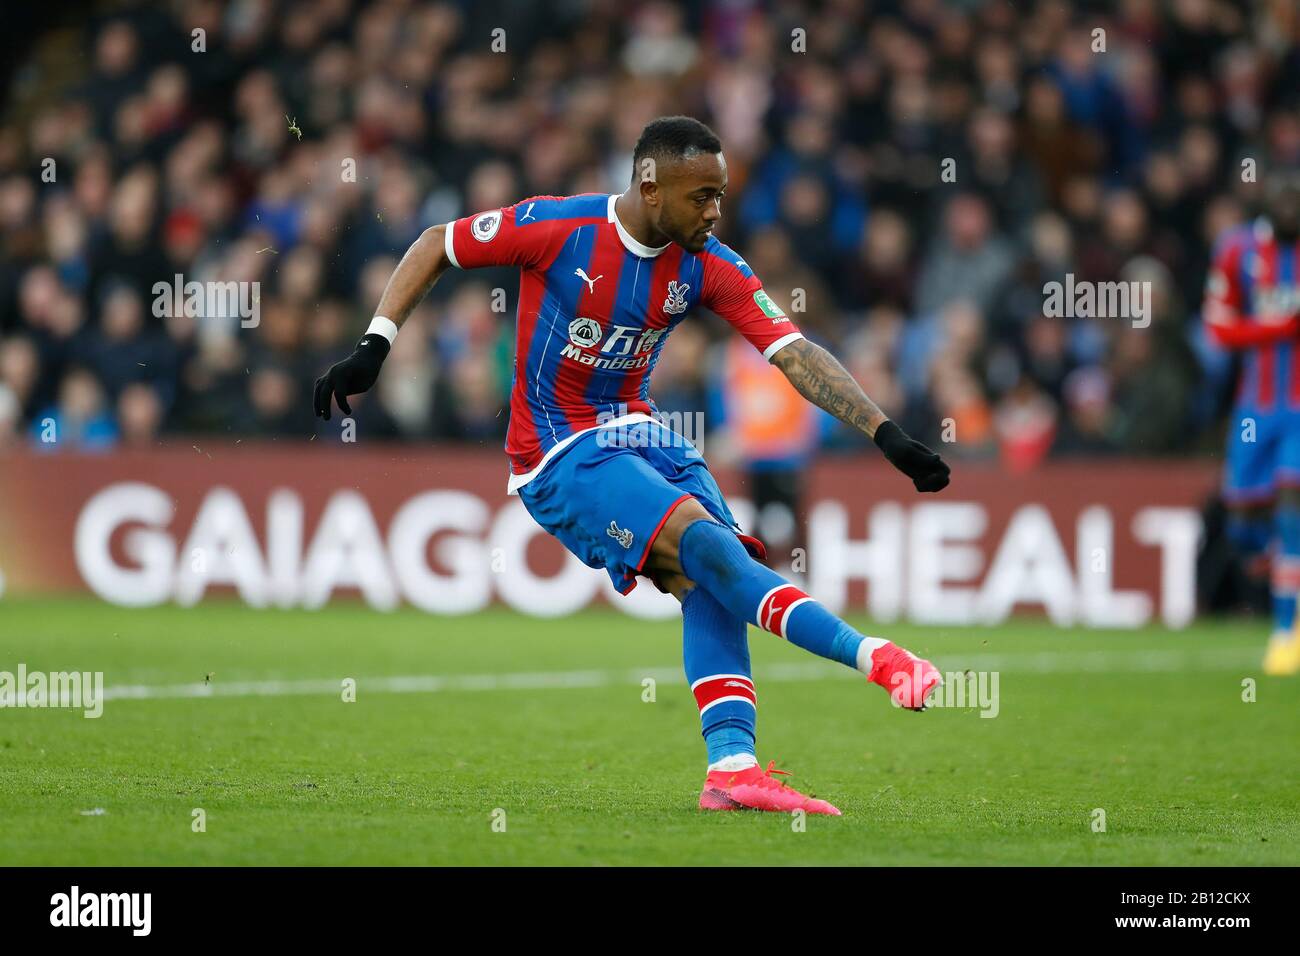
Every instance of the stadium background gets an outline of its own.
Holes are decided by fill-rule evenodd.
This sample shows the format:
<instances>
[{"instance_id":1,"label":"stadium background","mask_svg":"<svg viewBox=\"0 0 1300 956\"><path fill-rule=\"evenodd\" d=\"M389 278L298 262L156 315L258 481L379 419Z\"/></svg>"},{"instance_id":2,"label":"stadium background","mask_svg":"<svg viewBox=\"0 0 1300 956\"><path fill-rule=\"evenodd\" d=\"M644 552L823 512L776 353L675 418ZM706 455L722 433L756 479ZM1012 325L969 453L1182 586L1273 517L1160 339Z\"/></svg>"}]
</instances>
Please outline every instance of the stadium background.
<instances>
[{"instance_id":1,"label":"stadium background","mask_svg":"<svg viewBox=\"0 0 1300 956\"><path fill-rule=\"evenodd\" d=\"M1267 619L1203 613L1264 607L1268 596L1225 547L1215 495L1235 369L1207 342L1198 312L1213 235L1254 213L1240 161L1300 161L1300 18L1291 0L752 2L106 2L29 4L7 11L0 51L0 671L103 673L103 717L57 708L0 709L0 858L9 864L938 864L1265 865L1300 860L1300 684L1259 674ZM870 446L796 402L707 314L679 327L654 375L652 396L697 438L742 521L768 539L775 560L854 625L935 660L952 688L999 678L999 699L905 714L851 673L752 630L760 752L845 811L796 831L780 816L695 813L704 754L672 600L645 586L611 605L604 575L568 561L505 492L504 405L517 281L511 272L448 273L398 338L377 389L357 401L352 423L311 418L310 383L362 333L395 260L424 226L535 194L623 190L634 140L647 118L681 111L708 121L722 136L732 178L720 229L807 333L833 348L886 411L953 461L953 485L921 497ZM1141 279L1157 290L1153 323L1044 317L1042 287L1068 274L1094 281ZM153 284L184 280L258 282L260 319L155 317Z\"/></svg>"},{"instance_id":2,"label":"stadium background","mask_svg":"<svg viewBox=\"0 0 1300 956\"><path fill-rule=\"evenodd\" d=\"M437 488L440 465L499 447L505 432L516 280L508 271L448 275L402 334L376 393L359 401L352 436L310 415L310 382L358 337L397 258L425 226L528 196L625 189L633 141L648 118L683 111L709 121L723 137L732 181L719 236L739 249L804 329L837 352L885 411L954 461L954 493L984 509L958 536L980 541L979 567L987 568L1005 528L1006 509L982 499L988 473L1026 476L1024 503L1046 507L1073 561L1079 508L1057 501L1057 491L1125 462L1159 457L1198 481L1160 488L1170 464L1151 465L1146 482L1095 501L1109 517L1125 501L1200 512L1209 520L1199 582L1203 607L1241 607L1262 601L1221 543L1212 491L1235 367L1209 342L1197 314L1212 238L1255 211L1241 161L1300 162L1300 16L1290 2L952 3L607 3L201 2L72 4L14 54L0 140L0 482L0 568L11 594L80 586L68 516L83 514L96 480L50 494L70 475L107 475L105 455L141 463L119 475L153 481L174 498L173 553L206 491L176 496L172 474L240 449L239 464L211 471L210 486L232 485L261 537L265 499L238 485L253 448L317 442L276 480L292 489L313 472L357 488L350 445L426 461L425 483ZM815 475L806 463L859 454L875 500L906 500L857 435L830 420L792 422L766 479L742 426L782 406L781 382L757 378L717 322L700 318L675 333L653 380L660 409L703 418L703 450L736 494L799 500L797 525L778 509L759 522L782 554L805 545L808 516L829 493L807 484L765 493L773 472ZM1044 316L1042 287L1068 273L1089 281L1143 279L1153 287L1153 323ZM260 324L243 329L237 317L158 318L152 287L179 274L186 280L259 282ZM1116 526L1113 565L1159 600L1143 568L1160 560ZM218 588L240 572L213 566L207 577ZM377 483L368 506L388 511ZM855 513L850 539L868 534ZM951 158L956 182L939 178Z\"/></svg>"}]
</instances>

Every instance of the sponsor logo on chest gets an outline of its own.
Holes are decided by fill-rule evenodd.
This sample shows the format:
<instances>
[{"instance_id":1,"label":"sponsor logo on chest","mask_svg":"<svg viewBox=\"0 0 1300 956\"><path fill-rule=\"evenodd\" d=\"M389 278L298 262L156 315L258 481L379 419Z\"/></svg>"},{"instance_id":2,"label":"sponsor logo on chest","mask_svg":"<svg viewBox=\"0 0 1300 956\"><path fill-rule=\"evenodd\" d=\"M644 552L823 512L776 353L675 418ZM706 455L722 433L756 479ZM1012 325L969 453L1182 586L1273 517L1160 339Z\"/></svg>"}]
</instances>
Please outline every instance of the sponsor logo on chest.
<instances>
[{"instance_id":1,"label":"sponsor logo on chest","mask_svg":"<svg viewBox=\"0 0 1300 956\"><path fill-rule=\"evenodd\" d=\"M656 345L667 329L648 329L635 326L613 325L606 329L593 318L577 317L568 324L568 340L561 352L566 358L597 369L630 370L647 367Z\"/></svg>"}]
</instances>

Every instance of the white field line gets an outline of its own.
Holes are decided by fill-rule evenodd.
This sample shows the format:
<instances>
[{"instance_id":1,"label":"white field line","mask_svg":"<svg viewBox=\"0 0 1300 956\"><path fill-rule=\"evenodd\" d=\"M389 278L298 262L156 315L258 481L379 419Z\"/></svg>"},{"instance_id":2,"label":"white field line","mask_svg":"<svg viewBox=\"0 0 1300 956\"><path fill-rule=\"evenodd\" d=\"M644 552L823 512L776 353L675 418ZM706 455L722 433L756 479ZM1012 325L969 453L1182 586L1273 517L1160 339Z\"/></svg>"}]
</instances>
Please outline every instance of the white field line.
<instances>
[{"instance_id":1,"label":"white field line","mask_svg":"<svg viewBox=\"0 0 1300 956\"><path fill-rule=\"evenodd\" d=\"M944 674L964 671L1039 674L1082 673L1174 673L1188 671L1237 670L1249 675L1260 661L1260 651L1248 648L1222 648L1191 651L1170 650L1014 653L1010 654L946 654L934 662ZM648 667L640 669L525 672L489 674L384 676L357 678L357 693L421 693L594 688L621 685L638 685L647 678L666 683L685 683L681 669ZM272 680L156 685L109 685L104 692L105 700L322 695L338 695L343 677L332 679ZM755 683L813 681L851 677L851 671L839 665L817 662L772 665L758 668Z\"/></svg>"}]
</instances>

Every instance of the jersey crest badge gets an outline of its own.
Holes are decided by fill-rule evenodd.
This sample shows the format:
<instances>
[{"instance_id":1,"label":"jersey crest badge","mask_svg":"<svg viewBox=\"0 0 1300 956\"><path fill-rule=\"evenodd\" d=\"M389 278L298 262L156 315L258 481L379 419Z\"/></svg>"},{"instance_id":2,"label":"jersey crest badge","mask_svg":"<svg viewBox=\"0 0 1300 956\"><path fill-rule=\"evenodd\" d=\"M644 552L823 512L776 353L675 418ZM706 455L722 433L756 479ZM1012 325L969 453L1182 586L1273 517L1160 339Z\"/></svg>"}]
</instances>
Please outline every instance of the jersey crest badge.
<instances>
[{"instance_id":1,"label":"jersey crest badge","mask_svg":"<svg viewBox=\"0 0 1300 956\"><path fill-rule=\"evenodd\" d=\"M607 530L607 535L614 539L625 549L630 549L632 545L634 535L630 529L621 529L617 526L616 521L612 520Z\"/></svg>"},{"instance_id":2,"label":"jersey crest badge","mask_svg":"<svg viewBox=\"0 0 1300 956\"><path fill-rule=\"evenodd\" d=\"M680 314L686 310L687 306L686 295L690 288L689 284L680 284L675 280L670 280L668 287L668 294L662 308L665 313L672 315Z\"/></svg>"}]
</instances>

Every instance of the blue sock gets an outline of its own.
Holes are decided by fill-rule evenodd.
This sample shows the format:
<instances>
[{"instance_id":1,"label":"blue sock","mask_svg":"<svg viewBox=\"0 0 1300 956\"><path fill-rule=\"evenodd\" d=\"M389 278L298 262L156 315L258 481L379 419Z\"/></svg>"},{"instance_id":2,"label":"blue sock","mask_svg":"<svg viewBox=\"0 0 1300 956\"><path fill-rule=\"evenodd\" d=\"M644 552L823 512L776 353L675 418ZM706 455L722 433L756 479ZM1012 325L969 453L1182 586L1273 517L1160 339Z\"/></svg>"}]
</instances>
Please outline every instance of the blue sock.
<instances>
[{"instance_id":1,"label":"blue sock","mask_svg":"<svg viewBox=\"0 0 1300 956\"><path fill-rule=\"evenodd\" d=\"M775 572L751 558L733 532L721 524L700 520L688 526L679 543L679 559L685 574L737 618L751 622L817 655L869 673L871 651L888 642L863 636Z\"/></svg>"},{"instance_id":2,"label":"blue sock","mask_svg":"<svg viewBox=\"0 0 1300 956\"><path fill-rule=\"evenodd\" d=\"M1281 504L1275 509L1274 520L1278 542L1272 565L1271 584L1275 626L1277 630L1290 631L1295 623L1297 603L1297 593L1300 589L1300 506Z\"/></svg>"},{"instance_id":3,"label":"blue sock","mask_svg":"<svg viewBox=\"0 0 1300 956\"><path fill-rule=\"evenodd\" d=\"M755 756L756 700L751 674L745 623L728 612L706 591L698 587L687 593L683 601L683 654L686 676L697 702L710 766L730 758Z\"/></svg>"}]
</instances>

